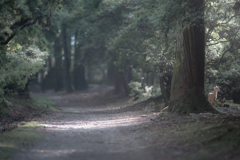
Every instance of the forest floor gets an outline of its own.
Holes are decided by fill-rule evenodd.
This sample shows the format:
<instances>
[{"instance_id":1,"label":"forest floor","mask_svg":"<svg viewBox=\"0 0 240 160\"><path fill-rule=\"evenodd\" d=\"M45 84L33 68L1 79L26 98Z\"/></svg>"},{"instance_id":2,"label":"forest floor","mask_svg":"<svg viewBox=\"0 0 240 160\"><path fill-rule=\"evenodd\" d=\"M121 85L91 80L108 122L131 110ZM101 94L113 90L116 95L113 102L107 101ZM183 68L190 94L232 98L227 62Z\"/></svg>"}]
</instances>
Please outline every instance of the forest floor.
<instances>
[{"instance_id":1,"label":"forest floor","mask_svg":"<svg viewBox=\"0 0 240 160\"><path fill-rule=\"evenodd\" d=\"M174 160L209 160L219 160L223 159L230 160L240 160L240 108L219 108L227 114L214 114L206 113L202 114L178 115L159 111L165 107L159 100L154 98L144 101L134 101L130 98L114 95L112 87L104 86L91 85L87 91L69 93L61 92L57 93L49 91L44 93L35 93L34 96L45 96L55 101L58 111L52 111L32 120L39 124L38 127L33 127L35 131L44 136L35 142L26 144L20 144L21 149L17 151L7 160L73 160L77 159L86 160Z\"/></svg>"}]
</instances>

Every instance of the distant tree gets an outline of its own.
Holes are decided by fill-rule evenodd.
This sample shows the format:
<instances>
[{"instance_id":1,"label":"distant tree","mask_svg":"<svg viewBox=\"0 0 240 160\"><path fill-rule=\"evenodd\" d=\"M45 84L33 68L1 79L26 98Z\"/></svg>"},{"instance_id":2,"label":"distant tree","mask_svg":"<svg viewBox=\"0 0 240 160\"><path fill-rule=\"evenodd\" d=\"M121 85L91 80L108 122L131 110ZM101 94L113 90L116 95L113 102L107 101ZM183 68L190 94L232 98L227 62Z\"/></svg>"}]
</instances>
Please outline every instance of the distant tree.
<instances>
[{"instance_id":1,"label":"distant tree","mask_svg":"<svg viewBox=\"0 0 240 160\"><path fill-rule=\"evenodd\" d=\"M75 37L74 52L74 67L73 76L74 86L75 90L83 90L88 88L88 86L85 75L85 68L82 61L82 53L81 55L82 50L80 48L82 44L82 43L80 42L84 40L79 39L78 35L79 33L78 29L75 33Z\"/></svg>"},{"instance_id":2,"label":"distant tree","mask_svg":"<svg viewBox=\"0 0 240 160\"><path fill-rule=\"evenodd\" d=\"M72 82L71 78L72 79L70 74L71 60L71 37L68 32L67 24L64 24L63 22L62 27L62 38L64 53L65 69L65 73L66 87L68 92L72 92L73 90Z\"/></svg>"},{"instance_id":3,"label":"distant tree","mask_svg":"<svg viewBox=\"0 0 240 160\"><path fill-rule=\"evenodd\" d=\"M55 91L59 91L64 89L63 74L63 69L62 58L63 54L62 56L62 50L61 35L59 34L56 38L54 42L54 46L53 44L54 49L55 65L55 84L54 89Z\"/></svg>"}]
</instances>

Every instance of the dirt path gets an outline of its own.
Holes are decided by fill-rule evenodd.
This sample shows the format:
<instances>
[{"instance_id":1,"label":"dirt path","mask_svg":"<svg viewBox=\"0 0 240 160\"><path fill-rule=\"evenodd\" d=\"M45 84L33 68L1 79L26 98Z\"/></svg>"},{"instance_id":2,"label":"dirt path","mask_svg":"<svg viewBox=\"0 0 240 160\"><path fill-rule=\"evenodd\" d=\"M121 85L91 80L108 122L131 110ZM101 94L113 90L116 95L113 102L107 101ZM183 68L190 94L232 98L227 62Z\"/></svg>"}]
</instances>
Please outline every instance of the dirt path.
<instances>
[{"instance_id":1,"label":"dirt path","mask_svg":"<svg viewBox=\"0 0 240 160\"><path fill-rule=\"evenodd\" d=\"M39 130L45 134L45 138L40 142L35 143L33 146L25 146L22 152L17 153L11 160L73 160L77 159L82 160L146 160L197 159L203 159L197 155L205 155L205 159L222 159L221 155L216 157L211 157L211 151L207 151L197 147L193 143L181 140L185 136L180 136L183 130L182 126L195 120L188 117L175 115L159 115L159 113L151 111L148 106L142 106L128 107L130 102L129 99L117 97L110 92L113 88L104 86L92 86L87 92L77 92L69 94L48 92L42 95L47 96L57 102L57 107L62 110L42 117L37 121L46 125Z\"/></svg>"},{"instance_id":2,"label":"dirt path","mask_svg":"<svg viewBox=\"0 0 240 160\"><path fill-rule=\"evenodd\" d=\"M31 147L26 148L26 152L19 153L12 159L20 160L35 159L33 160L42 159L60 160L63 159L81 159L85 160L96 159L101 160L125 159L129 160L134 159L154 159L154 154L151 153L151 150L145 149L146 142L148 142L148 139L143 132L136 132L138 128L146 126L148 122L151 122L151 118L155 118L156 114L152 112L147 112L142 110L122 112L121 108L127 105L127 99L114 100L110 103L104 101L98 96L112 89L110 88L104 88L104 90L93 87L87 92L82 92L70 94L66 94L62 93L58 94L46 93L46 95L57 102L58 106L62 111L45 116L40 119L40 123L46 124L42 130L46 135L44 140Z\"/></svg>"}]
</instances>

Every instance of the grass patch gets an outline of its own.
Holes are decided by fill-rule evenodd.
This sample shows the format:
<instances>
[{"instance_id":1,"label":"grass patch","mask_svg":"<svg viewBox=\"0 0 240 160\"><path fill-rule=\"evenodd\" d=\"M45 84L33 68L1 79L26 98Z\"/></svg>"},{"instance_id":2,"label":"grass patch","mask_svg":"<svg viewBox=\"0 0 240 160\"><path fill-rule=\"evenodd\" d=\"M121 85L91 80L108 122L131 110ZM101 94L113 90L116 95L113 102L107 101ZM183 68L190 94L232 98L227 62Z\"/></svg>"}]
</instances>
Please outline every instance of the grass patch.
<instances>
[{"instance_id":1,"label":"grass patch","mask_svg":"<svg viewBox=\"0 0 240 160\"><path fill-rule=\"evenodd\" d=\"M11 156L13 152L20 150L22 151L26 151L23 146L27 146L31 144L35 141L43 138L43 134L39 132L38 128L44 125L39 124L35 122L29 122L31 123L27 123L24 125L20 125L18 128L6 133L0 134L0 159L5 159Z\"/></svg>"},{"instance_id":2,"label":"grass patch","mask_svg":"<svg viewBox=\"0 0 240 160\"><path fill-rule=\"evenodd\" d=\"M53 111L57 111L58 109L55 107L54 106L56 103L50 99L49 99L46 97L32 97L32 102L33 106L37 108L38 109L45 109Z\"/></svg>"},{"instance_id":3,"label":"grass patch","mask_svg":"<svg viewBox=\"0 0 240 160\"><path fill-rule=\"evenodd\" d=\"M209 121L206 121L197 123L189 124L184 127L184 131L182 134L182 138L183 136L186 141L186 142L192 145L197 146L197 150L193 152L192 151L192 155L190 155L190 159L203 159L220 158L223 156L231 156L226 158L229 159L240 158L240 154L235 152L236 149L240 149L240 118L238 117L227 117L229 118L217 119L213 119ZM197 157L196 158L196 153L200 153L197 155L202 155Z\"/></svg>"}]
</instances>

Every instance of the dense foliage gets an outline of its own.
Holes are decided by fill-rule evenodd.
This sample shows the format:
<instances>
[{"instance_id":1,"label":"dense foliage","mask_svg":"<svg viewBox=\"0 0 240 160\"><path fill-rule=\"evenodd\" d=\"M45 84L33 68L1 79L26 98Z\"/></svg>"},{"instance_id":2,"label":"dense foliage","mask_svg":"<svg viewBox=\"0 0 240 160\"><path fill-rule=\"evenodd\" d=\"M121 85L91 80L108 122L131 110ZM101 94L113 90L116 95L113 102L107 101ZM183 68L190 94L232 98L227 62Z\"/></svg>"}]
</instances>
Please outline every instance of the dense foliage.
<instances>
[{"instance_id":1,"label":"dense foliage","mask_svg":"<svg viewBox=\"0 0 240 160\"><path fill-rule=\"evenodd\" d=\"M26 85L30 79L34 77L34 75L42 69L45 63L45 60L47 56L47 41L44 35L44 30L51 26L51 18L54 12L59 12L61 7L65 3L62 1L30 0L21 0L17 1L13 0L4 0L0 2L0 9L1 13L0 20L0 70L1 73L0 78L0 104L10 105L8 101L5 99L4 95L9 93L11 91L24 90Z\"/></svg>"},{"instance_id":2,"label":"dense foliage","mask_svg":"<svg viewBox=\"0 0 240 160\"><path fill-rule=\"evenodd\" d=\"M183 12L183 8L187 6L187 1L165 0L85 0L64 1L62 0L34 0L6 1L4 0L0 2L1 14L0 20L1 24L0 28L1 58L1 70L0 93L2 98L1 102L6 101L4 98L4 88L11 83L23 88L31 76L38 72L46 79L41 82L48 83L55 83L60 85L48 85L51 89L60 90L64 88L79 90L87 88L86 80L90 83L103 83L109 82L108 77L110 72L114 74L116 81L120 80L123 82L116 82L115 87L122 83L122 87L128 95L133 87L133 92L140 91L138 94L146 93L145 86L153 86L161 88L162 93L165 104L167 105L169 100L173 69L176 40L175 30L176 28L176 21L179 17L187 22L184 26L186 28L194 24L195 20L203 16L197 13L192 14ZM205 83L205 90L206 94L212 90L213 86L218 85L224 92L223 97L239 102L235 97L239 97L240 93L239 82L239 70L240 66L238 49L239 43L239 9L235 0L207 0L205 4L206 52ZM39 72L45 62L46 50L50 57L47 62L47 71L51 76L43 72ZM59 77L65 77L64 81L60 82ZM56 60L52 65L52 59ZM132 83L129 88L128 83Z\"/></svg>"}]
</instances>

